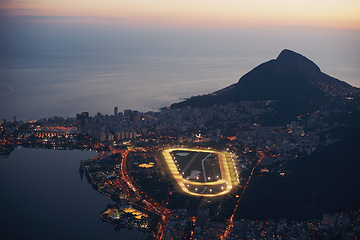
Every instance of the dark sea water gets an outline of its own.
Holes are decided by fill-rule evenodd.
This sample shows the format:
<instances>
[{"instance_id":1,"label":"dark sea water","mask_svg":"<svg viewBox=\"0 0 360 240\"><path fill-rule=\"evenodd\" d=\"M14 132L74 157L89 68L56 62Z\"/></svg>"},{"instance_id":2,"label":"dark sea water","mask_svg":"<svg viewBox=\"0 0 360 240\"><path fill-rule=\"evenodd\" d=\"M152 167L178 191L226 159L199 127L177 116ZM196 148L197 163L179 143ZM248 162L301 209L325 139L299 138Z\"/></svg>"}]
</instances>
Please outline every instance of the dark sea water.
<instances>
[{"instance_id":1,"label":"dark sea water","mask_svg":"<svg viewBox=\"0 0 360 240\"><path fill-rule=\"evenodd\" d=\"M94 156L96 152L75 150L67 151L22 148L14 150L8 158L0 158L0 238L5 240L10 239L35 239L39 240L46 239L125 239L144 239L148 236L136 230L129 230L123 229L118 232L115 231L113 226L100 220L99 214L106 209L107 204L115 204L112 200L94 190L85 178L81 182L79 171L80 159L86 160Z\"/></svg>"},{"instance_id":2,"label":"dark sea water","mask_svg":"<svg viewBox=\"0 0 360 240\"><path fill-rule=\"evenodd\" d=\"M111 114L116 105L120 111L127 109L143 111L156 111L160 108L195 95L210 93L235 83L247 72L261 63L277 57L280 51L239 54L238 56L228 55L213 55L205 56L179 55L175 56L167 55L159 56L145 55L139 56L125 55L96 58L96 54L92 53L87 60L82 54L41 56L36 60L21 59L3 60L0 65L0 120L6 119L10 122L15 114L18 120L34 120L46 117L60 116L65 117L73 117L79 112L88 111L92 117L98 112L105 114ZM356 82L356 76L360 75L355 55L341 56L346 59L327 62L326 54L319 54L320 61L319 66L326 72L350 83L360 85L360 80Z\"/></svg>"},{"instance_id":3,"label":"dark sea water","mask_svg":"<svg viewBox=\"0 0 360 240\"><path fill-rule=\"evenodd\" d=\"M242 59L187 56L137 56L125 55L96 58L97 54L91 54L87 60L81 54L72 56L53 55L49 57L42 56L32 62L25 59L12 59L13 63L5 62L10 67L0 70L1 79L0 84L0 119L12 120L13 115L16 115L18 120L33 120L52 116L73 117L79 112L88 111L92 116L99 112L106 114L111 114L114 107L118 106L120 111L127 109L143 111L156 111L160 108L178 101L183 98L215 91L236 82L239 77L239 72L234 70L240 65L256 65L256 61L249 59Z\"/></svg>"},{"instance_id":4,"label":"dark sea water","mask_svg":"<svg viewBox=\"0 0 360 240\"><path fill-rule=\"evenodd\" d=\"M0 31L3 36L0 40L0 122L4 119L12 121L14 115L20 120L35 120L40 118L57 116L66 117L75 117L77 112L88 111L92 117L98 112L111 115L115 106L121 111L128 109L143 111L155 111L160 108L189 97L214 92L237 82L239 78L260 64L276 58L282 50L286 48L296 51L314 61L325 73L356 86L360 87L360 50L359 45L360 31L313 28L309 27L272 27L235 29L155 28L130 28L115 26L95 26L87 24L81 25L50 22L35 23L25 22L8 22L0 25Z\"/></svg>"}]
</instances>

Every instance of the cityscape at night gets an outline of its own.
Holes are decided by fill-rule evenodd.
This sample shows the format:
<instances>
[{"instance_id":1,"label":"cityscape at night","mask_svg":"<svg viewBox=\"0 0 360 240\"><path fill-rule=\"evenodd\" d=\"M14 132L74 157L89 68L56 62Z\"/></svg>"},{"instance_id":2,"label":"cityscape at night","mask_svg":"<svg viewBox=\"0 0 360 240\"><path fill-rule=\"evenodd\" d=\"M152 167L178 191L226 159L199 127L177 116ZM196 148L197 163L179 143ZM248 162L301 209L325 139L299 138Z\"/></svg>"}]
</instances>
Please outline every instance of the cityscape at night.
<instances>
[{"instance_id":1,"label":"cityscape at night","mask_svg":"<svg viewBox=\"0 0 360 240\"><path fill-rule=\"evenodd\" d=\"M85 177L95 190L113 200L114 204L108 206L99 216L104 221L114 225L115 229L130 228L145 232L149 239L284 239L292 238L311 239L341 237L347 239L356 239L359 235L360 212L356 210L359 194L339 196L339 201L348 202L347 206L333 202L323 203L337 188L332 189L323 184L310 185L312 199L290 199L288 207L278 206L284 203L270 200L262 202L252 201L252 192L260 190L267 181L275 183L266 191L274 191L283 184L290 184L292 180L304 166L295 166L302 161L323 161L321 154L326 154L333 149L341 149L342 142L351 140L355 146L359 143L358 135L352 135L358 130L360 89L334 79L331 86L328 82L320 84L309 83L314 87L321 90L328 101L322 100L321 106L315 106L317 110L296 116L292 121L283 125L278 121L276 126L272 126L274 115L277 120L286 119L292 115L283 116L280 103L273 100L245 100L207 107L192 107L193 98L183 101L189 105L178 108L176 104L156 112L143 112L128 110L120 113L115 106L112 115L97 114L92 116L87 112L78 113L75 118L52 117L34 121L3 121L1 125L1 153L5 158L18 146L62 150L80 149L97 151L97 156L81 162L78 170L81 178ZM351 179L357 179L357 174L353 175L351 170L316 164L304 168L314 177L322 175L313 171L324 171L341 176L346 170ZM197 101L202 98L223 96L229 94L237 86L231 86L215 93L196 97ZM358 149L348 149L348 166L358 166L353 161L357 158ZM282 54L295 54L308 61L304 57L285 49ZM306 197L308 191L299 189L299 193ZM282 189L284 194L294 194L288 189ZM304 209L298 209L296 204L302 204ZM277 181L285 182L276 186ZM350 194L346 188L343 193ZM264 197L256 194L256 198Z\"/></svg>"},{"instance_id":2,"label":"cityscape at night","mask_svg":"<svg viewBox=\"0 0 360 240\"><path fill-rule=\"evenodd\" d=\"M0 204L0 238L6 240L31 239L108 239L157 240L334 239L355 240L360 238L360 56L360 3L355 0L309 1L258 0L252 2L228 0L186 2L182 1L103 1L87 0L52 2L41 0L0 0Z\"/></svg>"}]
</instances>

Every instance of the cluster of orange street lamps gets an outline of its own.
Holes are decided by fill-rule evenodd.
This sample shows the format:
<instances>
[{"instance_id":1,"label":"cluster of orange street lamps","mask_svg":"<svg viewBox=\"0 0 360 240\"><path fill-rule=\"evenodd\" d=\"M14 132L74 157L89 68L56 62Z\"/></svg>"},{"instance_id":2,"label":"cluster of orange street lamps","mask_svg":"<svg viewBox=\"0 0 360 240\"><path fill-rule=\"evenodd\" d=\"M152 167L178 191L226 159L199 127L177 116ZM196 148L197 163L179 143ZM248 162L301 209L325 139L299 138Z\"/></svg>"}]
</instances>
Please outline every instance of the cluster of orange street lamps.
<instances>
[{"instance_id":1,"label":"cluster of orange street lamps","mask_svg":"<svg viewBox=\"0 0 360 240\"><path fill-rule=\"evenodd\" d=\"M184 179L176 167L175 163L170 153L175 150L192 151L204 151L209 152L209 150L175 149L164 149L162 152L171 173L183 191L191 195L211 197L225 194L231 191L233 187L232 187L230 175L225 156L214 151L214 153L218 154L221 173L222 178L214 182L195 182ZM144 193L138 189L136 184L132 177L129 174L127 168L127 158L129 153L137 150L120 150L122 151L115 151L122 154L122 161L120 167L120 171L121 177L128 187L135 195L138 199L142 199L146 206L143 209L161 216L162 221L159 225L156 237L156 239L162 239L164 231L171 215L171 211L155 201L147 195L143 196ZM221 239L227 239L232 230L233 226L234 217L236 213L237 209L246 189L247 189L254 171L265 157L264 152L258 152L259 159L253 169L247 181L237 202L232 215L231 216L228 221L227 227ZM225 191L214 194L203 194L191 192L184 186L189 183L201 186L204 185L218 184L221 183L227 183Z\"/></svg>"},{"instance_id":2,"label":"cluster of orange street lamps","mask_svg":"<svg viewBox=\"0 0 360 240\"><path fill-rule=\"evenodd\" d=\"M145 203L146 207L145 209L149 211L157 214L161 216L162 220L162 224L161 222L156 236L156 239L162 239L163 233L168 222L171 214L170 210L167 209L160 204L158 203L147 195L144 196L148 199L143 201ZM127 157L130 151L132 150L125 150L121 152L122 154L122 161L120 166L120 170L122 178L126 183L130 189L134 192L138 199L146 199L140 194L144 193L135 187L136 186L135 182L132 178L128 173L127 166Z\"/></svg>"}]
</instances>

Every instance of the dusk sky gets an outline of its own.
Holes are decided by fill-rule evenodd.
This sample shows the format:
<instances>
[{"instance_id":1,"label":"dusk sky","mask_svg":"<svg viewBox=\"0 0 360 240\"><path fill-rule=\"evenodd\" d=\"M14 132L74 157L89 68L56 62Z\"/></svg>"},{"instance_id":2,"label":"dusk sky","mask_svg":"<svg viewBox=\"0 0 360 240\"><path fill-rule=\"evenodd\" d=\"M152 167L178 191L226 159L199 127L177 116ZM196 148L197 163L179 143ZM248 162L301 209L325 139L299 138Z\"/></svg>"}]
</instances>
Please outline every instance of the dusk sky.
<instances>
[{"instance_id":1,"label":"dusk sky","mask_svg":"<svg viewBox=\"0 0 360 240\"><path fill-rule=\"evenodd\" d=\"M78 0L74 1L70 0L57 1L45 0L0 0L0 6L3 15L12 16L53 16L74 19L74 17L94 18L98 22L109 20L123 24L148 25L164 25L169 26L180 25L184 26L229 27L243 27L275 25L300 25L337 28L360 29L360 1L356 0L273 0L258 0L254 1L246 0L209 0L185 1L175 0L171 1L159 0L154 1L142 0L129 1L119 0Z\"/></svg>"},{"instance_id":2,"label":"dusk sky","mask_svg":"<svg viewBox=\"0 0 360 240\"><path fill-rule=\"evenodd\" d=\"M123 0L78 0L74 1L66 0L61 1L43 0L0 0L0 30L5 38L0 39L0 53L13 55L18 54L28 54L54 51L71 52L78 51L83 53L89 49L98 51L102 54L114 54L117 50L121 52L145 52L170 54L176 52L200 53L231 54L244 56L245 51L249 55L262 57L255 63L260 63L276 56L282 49L287 48L300 52L318 63L336 77L342 78L358 86L360 82L356 80L354 70L359 68L353 63L360 62L360 0L259 0L255 1L245 0L208 0L186 1L175 0L171 1L159 0L154 1L142 0L127 1ZM321 61L330 60L336 61L328 64ZM351 68L352 73L343 70Z\"/></svg>"},{"instance_id":3,"label":"dusk sky","mask_svg":"<svg viewBox=\"0 0 360 240\"><path fill-rule=\"evenodd\" d=\"M0 0L0 97L4 97L5 101L14 103L0 105L4 113L0 118L9 118L15 114L20 118L38 117L57 114L65 116L88 109L89 99L94 101L91 111L107 112L113 104L121 102L121 108L131 108L143 111L160 107L190 96L212 92L237 82L239 78L261 63L276 58L283 49L290 49L300 53L315 62L323 72L356 86L360 87L360 0L256 0L202 0L190 1L100 0ZM39 101L40 93L54 99L52 104ZM20 92L26 100L24 106L24 101L18 98ZM137 95L139 91L135 89L142 89L141 96ZM73 102L77 100L79 104L74 107ZM50 106L57 106L63 109L55 109ZM109 81L108 85L101 81ZM145 85L148 92L143 91ZM66 83L71 82L74 86Z\"/></svg>"}]
</instances>

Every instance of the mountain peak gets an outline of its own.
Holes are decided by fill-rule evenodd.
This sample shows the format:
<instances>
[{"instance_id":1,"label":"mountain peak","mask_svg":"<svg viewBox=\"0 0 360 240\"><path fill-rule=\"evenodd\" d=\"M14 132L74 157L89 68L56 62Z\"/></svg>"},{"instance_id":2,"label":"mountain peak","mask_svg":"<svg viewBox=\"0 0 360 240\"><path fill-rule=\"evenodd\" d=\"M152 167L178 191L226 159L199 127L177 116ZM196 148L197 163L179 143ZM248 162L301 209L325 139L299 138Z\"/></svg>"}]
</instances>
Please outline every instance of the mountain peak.
<instances>
[{"instance_id":1,"label":"mountain peak","mask_svg":"<svg viewBox=\"0 0 360 240\"><path fill-rule=\"evenodd\" d=\"M304 56L298 53L288 49L284 49L279 55L276 60L279 63L298 68L300 70L305 71L318 72L321 70L320 69L315 63Z\"/></svg>"},{"instance_id":2,"label":"mountain peak","mask_svg":"<svg viewBox=\"0 0 360 240\"><path fill-rule=\"evenodd\" d=\"M277 60L281 59L294 58L307 58L302 55L294 51L288 49L284 49L284 51L283 49L277 58Z\"/></svg>"},{"instance_id":3,"label":"mountain peak","mask_svg":"<svg viewBox=\"0 0 360 240\"><path fill-rule=\"evenodd\" d=\"M333 100L325 89L334 89L334 86L345 87L351 87L350 85L321 72L319 67L315 63L304 56L291 50L286 49L281 52L277 58L261 64L240 78L238 82L213 94L194 97L179 103L173 104L171 108L180 108L185 106L189 106L203 107L215 105L223 105L231 102L236 103L242 101L256 101L273 100L277 102L276 107L278 114L285 118L290 118L319 109L326 104L333 105Z\"/></svg>"}]
</instances>

